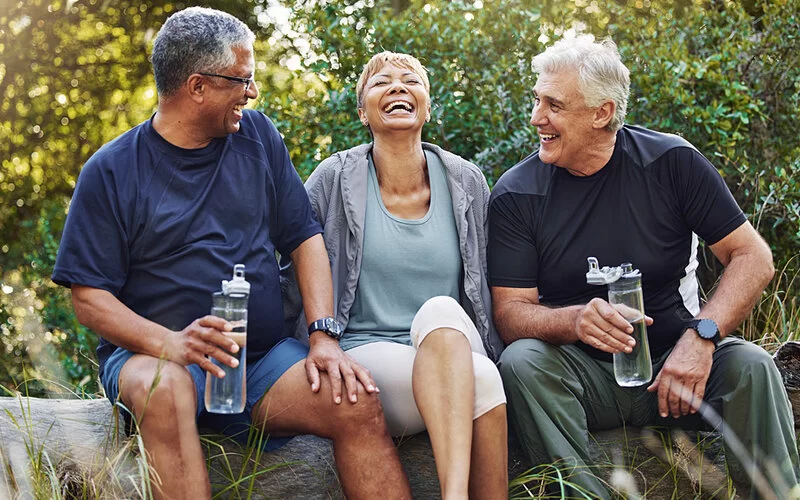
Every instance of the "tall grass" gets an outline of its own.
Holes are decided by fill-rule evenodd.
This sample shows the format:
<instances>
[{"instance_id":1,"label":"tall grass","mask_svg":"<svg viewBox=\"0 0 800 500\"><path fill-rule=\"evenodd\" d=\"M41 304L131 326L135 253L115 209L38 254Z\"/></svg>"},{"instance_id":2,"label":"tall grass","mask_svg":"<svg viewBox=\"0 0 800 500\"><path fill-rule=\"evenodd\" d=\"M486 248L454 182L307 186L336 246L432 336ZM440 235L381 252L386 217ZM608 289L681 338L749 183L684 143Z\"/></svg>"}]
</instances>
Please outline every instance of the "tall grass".
<instances>
[{"instance_id":1,"label":"tall grass","mask_svg":"<svg viewBox=\"0 0 800 500\"><path fill-rule=\"evenodd\" d=\"M151 499L159 488L160 479L151 466L135 419L124 405L118 402L113 406L111 423L105 440L91 457L68 447L71 442L80 442L81 437L54 435L55 421L42 430L42 417L31 408L32 399L22 392L15 393L3 388L6 396L16 397L19 407L2 409L0 440L0 499L64 500L69 499ZM300 464L288 461L266 466L262 464L263 446L268 438L262 429L251 425L246 446L234 444L232 438L214 434L201 435L201 441L205 449L215 498L251 498L258 495L258 479L265 474L284 466ZM124 435L125 415L132 421L135 432L128 436ZM93 420L81 423L89 425L103 423ZM154 385L160 380L157 375Z\"/></svg>"},{"instance_id":2,"label":"tall grass","mask_svg":"<svg viewBox=\"0 0 800 500\"><path fill-rule=\"evenodd\" d=\"M654 427L642 429L638 439L627 439L621 446L622 453L612 457L607 456L597 461L593 468L576 468L569 463L559 462L540 466L526 471L510 481L509 497L514 499L567 498L585 499L597 497L592 493L583 491L571 481L579 474L591 474L618 497L630 499L649 498L657 499L672 498L691 498L700 499L723 498L738 498L748 493L748 489L733 482L727 473L721 452L722 444L719 435L712 433L688 433L680 430ZM630 435L637 435L629 430Z\"/></svg>"},{"instance_id":3,"label":"tall grass","mask_svg":"<svg viewBox=\"0 0 800 500\"><path fill-rule=\"evenodd\" d=\"M18 409L4 408L2 417L3 428L0 458L3 473L0 478L5 483L0 486L4 498L44 499L109 498L130 498L148 491L149 483L146 465L142 463L143 454L136 452L141 443L134 438L122 440L117 439L119 429L112 425L107 436L107 442L90 454L83 448L78 450L69 446L76 443L82 444L78 438L54 434L55 422L51 422L45 430L40 429L42 422L36 422L31 406L31 399L17 395ZM84 422L91 426L97 422Z\"/></svg>"},{"instance_id":4,"label":"tall grass","mask_svg":"<svg viewBox=\"0 0 800 500\"><path fill-rule=\"evenodd\" d=\"M592 469L577 470L564 463L546 464L524 471L509 482L509 498L563 498L570 494L592 499L592 494L581 490L573 481L575 474L595 474L614 491L627 498L661 498L665 495L673 497L688 491L695 498L736 498L744 492L740 483L733 481L722 460L718 435L647 428L641 439L622 442L623 456L605 457ZM4 411L4 416L18 436L16 450L24 455L27 466L23 475L12 465L14 449L8 441L0 441L0 480L5 478L5 485L0 484L0 498L71 499L152 498L160 480L150 468L146 451L138 433L126 438L121 431L126 408L120 404L115 405L113 424L106 445L90 463L79 463L67 454L56 453L44 445L51 430L34 429L28 398L19 398L19 412ZM788 340L798 340L800 327L800 256L796 256L779 269L751 313L738 330L741 335L772 352ZM267 437L261 429L251 428L247 447L231 447L228 437L213 435L202 436L216 498L250 498L258 495L258 478L279 467L299 464L293 461L267 467L262 465L262 444ZM49 379L35 381L60 396L69 391L64 385ZM58 366L58 363L39 363L38 366ZM19 388L24 394L27 383L22 383ZM796 488L790 494L799 499ZM78 399L86 394L72 394Z\"/></svg>"},{"instance_id":5,"label":"tall grass","mask_svg":"<svg viewBox=\"0 0 800 500\"><path fill-rule=\"evenodd\" d=\"M786 341L797 340L800 333L800 269L800 254L793 257L781 268L776 271L776 275L762 294L761 298L752 312L741 326L740 331L745 338L760 345L769 351L773 351Z\"/></svg>"}]
</instances>

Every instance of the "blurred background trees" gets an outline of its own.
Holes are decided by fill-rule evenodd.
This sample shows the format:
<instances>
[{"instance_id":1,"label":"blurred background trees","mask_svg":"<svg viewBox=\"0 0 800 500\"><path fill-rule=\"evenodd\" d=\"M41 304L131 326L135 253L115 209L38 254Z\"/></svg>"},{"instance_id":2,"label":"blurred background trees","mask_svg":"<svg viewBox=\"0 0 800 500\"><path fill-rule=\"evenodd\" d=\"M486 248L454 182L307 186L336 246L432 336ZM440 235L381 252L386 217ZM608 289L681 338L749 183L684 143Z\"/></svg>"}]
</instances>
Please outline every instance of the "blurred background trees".
<instances>
[{"instance_id":1,"label":"blurred background trees","mask_svg":"<svg viewBox=\"0 0 800 500\"><path fill-rule=\"evenodd\" d=\"M69 390L96 392L94 352L97 337L80 326L72 315L70 296L49 281L69 201L80 169L89 156L104 143L152 115L157 101L149 59L149 48L157 30L170 13L184 6L168 1L86 1L0 0L0 211L0 382L8 388L32 378L28 390L58 392ZM259 30L259 38L267 38L272 30L269 24L260 25L254 3L244 0L212 2L208 5L227 10Z\"/></svg>"},{"instance_id":2,"label":"blurred background trees","mask_svg":"<svg viewBox=\"0 0 800 500\"><path fill-rule=\"evenodd\" d=\"M800 109L800 0L679 0L474 0L296 0L236 0L203 3L243 18L258 35L256 76L262 94L257 105L275 121L303 178L330 153L370 140L356 116L354 86L362 66L374 53L385 49L415 54L430 71L433 111L424 137L478 164L491 184L508 168L537 148L535 135L528 123L534 80L530 58L571 29L614 39L633 75L628 122L684 135L718 167L746 213L772 246L780 273L741 332L766 344L794 338L800 321L797 302L800 236L800 145L794 125ZM153 36L170 13L186 5L174 2L88 1L0 0L0 280L0 383L10 388L31 377L33 392L96 391L94 357L95 335L76 324L68 293L48 281L69 201L81 165L100 145L153 114L156 98L148 56ZM720 271L710 257L704 269L704 281L710 289Z\"/></svg>"}]
</instances>

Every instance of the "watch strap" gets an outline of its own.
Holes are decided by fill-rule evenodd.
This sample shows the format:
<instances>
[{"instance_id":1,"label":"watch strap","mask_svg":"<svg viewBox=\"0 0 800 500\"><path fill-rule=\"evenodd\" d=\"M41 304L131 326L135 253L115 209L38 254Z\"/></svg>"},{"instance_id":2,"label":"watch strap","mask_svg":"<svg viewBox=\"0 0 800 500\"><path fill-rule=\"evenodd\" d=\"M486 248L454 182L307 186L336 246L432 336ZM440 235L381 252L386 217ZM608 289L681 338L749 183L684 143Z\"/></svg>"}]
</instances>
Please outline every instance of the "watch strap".
<instances>
[{"instance_id":1,"label":"watch strap","mask_svg":"<svg viewBox=\"0 0 800 500\"><path fill-rule=\"evenodd\" d=\"M323 317L311 323L308 328L308 333L309 337L316 331L320 331L337 340L341 338L343 334L343 330L338 322L332 317Z\"/></svg>"},{"instance_id":2,"label":"watch strap","mask_svg":"<svg viewBox=\"0 0 800 500\"><path fill-rule=\"evenodd\" d=\"M711 341L716 347L722 339L717 325L713 320L705 318L696 318L687 322L684 331L689 328L693 329L700 338Z\"/></svg>"},{"instance_id":3,"label":"watch strap","mask_svg":"<svg viewBox=\"0 0 800 500\"><path fill-rule=\"evenodd\" d=\"M700 319L692 319L686 323L685 329L689 329L689 328L693 329L697 331L697 328L700 322Z\"/></svg>"}]
</instances>

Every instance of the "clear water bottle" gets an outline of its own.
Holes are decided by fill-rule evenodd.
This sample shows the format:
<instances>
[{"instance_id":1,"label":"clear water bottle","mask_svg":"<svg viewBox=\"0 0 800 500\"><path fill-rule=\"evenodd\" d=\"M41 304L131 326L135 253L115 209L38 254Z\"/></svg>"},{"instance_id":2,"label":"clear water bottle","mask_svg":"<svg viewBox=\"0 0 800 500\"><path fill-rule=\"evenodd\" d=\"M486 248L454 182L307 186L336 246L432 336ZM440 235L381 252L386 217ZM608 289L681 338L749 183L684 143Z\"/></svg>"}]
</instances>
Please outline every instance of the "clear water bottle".
<instances>
[{"instance_id":1,"label":"clear water bottle","mask_svg":"<svg viewBox=\"0 0 800 500\"><path fill-rule=\"evenodd\" d=\"M250 285L245 279L245 266L241 264L235 264L233 272L233 277L232 281L222 280L222 290L213 294L211 314L223 318L233 325L232 331L225 333L238 344L239 350L235 353L229 353L239 361L238 367L233 368L214 359L211 361L225 372L224 378L219 378L207 371L205 393L205 406L208 412L226 414L239 413L244 410L246 398L246 358L248 302L250 290Z\"/></svg>"},{"instance_id":2,"label":"clear water bottle","mask_svg":"<svg viewBox=\"0 0 800 500\"><path fill-rule=\"evenodd\" d=\"M636 343L631 353L622 352L613 354L613 365L615 378L618 384L623 387L633 387L647 384L652 378L653 372L644 314L643 294L641 286L641 274L638 269L634 270L632 264L626 262L615 268L604 267L599 270L597 258L589 257L589 271L587 275L587 282L591 284L603 284L608 285L608 301L633 327L633 337Z\"/></svg>"}]
</instances>

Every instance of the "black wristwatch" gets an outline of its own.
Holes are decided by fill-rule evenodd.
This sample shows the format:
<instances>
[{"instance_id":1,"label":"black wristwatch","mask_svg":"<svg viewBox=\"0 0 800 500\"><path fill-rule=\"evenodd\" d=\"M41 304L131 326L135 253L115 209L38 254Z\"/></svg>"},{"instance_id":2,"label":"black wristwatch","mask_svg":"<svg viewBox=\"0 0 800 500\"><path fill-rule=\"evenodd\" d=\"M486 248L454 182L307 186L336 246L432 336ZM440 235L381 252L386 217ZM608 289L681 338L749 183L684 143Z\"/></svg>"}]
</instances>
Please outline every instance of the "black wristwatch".
<instances>
[{"instance_id":1,"label":"black wristwatch","mask_svg":"<svg viewBox=\"0 0 800 500\"><path fill-rule=\"evenodd\" d=\"M310 324L308 328L308 333L309 337L316 331L320 331L337 340L341 339L344 333L344 329L340 323L333 317L326 317L317 320Z\"/></svg>"},{"instance_id":2,"label":"black wristwatch","mask_svg":"<svg viewBox=\"0 0 800 500\"><path fill-rule=\"evenodd\" d=\"M716 347L721 339L720 333L717 325L713 320L704 318L702 319L693 319L686 324L686 328L690 328L695 330L700 338L711 341Z\"/></svg>"}]
</instances>

